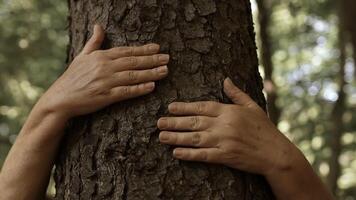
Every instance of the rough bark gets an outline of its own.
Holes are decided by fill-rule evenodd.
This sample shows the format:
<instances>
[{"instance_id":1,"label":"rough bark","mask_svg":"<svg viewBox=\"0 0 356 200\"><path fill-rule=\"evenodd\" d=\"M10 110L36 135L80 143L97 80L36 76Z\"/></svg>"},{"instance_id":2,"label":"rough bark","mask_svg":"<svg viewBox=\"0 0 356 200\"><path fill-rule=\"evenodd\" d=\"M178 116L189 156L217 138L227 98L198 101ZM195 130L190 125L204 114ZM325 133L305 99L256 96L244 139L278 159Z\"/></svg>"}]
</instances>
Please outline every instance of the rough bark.
<instances>
[{"instance_id":1,"label":"rough bark","mask_svg":"<svg viewBox=\"0 0 356 200\"><path fill-rule=\"evenodd\" d=\"M104 48L126 45L137 45L153 42L160 43L162 51L171 55L171 60L169 65L170 73L168 78L158 82L155 93L136 99L119 103L93 114L75 119L70 124L57 161L55 175L57 195L55 199L114 199L121 200L144 199L148 200L165 199L200 199L263 200L274 199L269 187L262 177L242 172L218 165L179 161L172 158L172 147L159 144L158 137L159 132L156 127L156 121L161 116L167 115L167 105L174 101L214 100L229 103L228 99L223 95L222 82L227 75L264 108L265 102L262 92L262 84L258 69L255 40L249 0L144 0L140 1L130 0L69 0L70 12L70 35L69 62L78 54L88 38L94 23L102 23L107 33Z\"/></svg>"},{"instance_id":2,"label":"rough bark","mask_svg":"<svg viewBox=\"0 0 356 200\"><path fill-rule=\"evenodd\" d=\"M339 69L337 79L339 89L338 94L338 98L334 105L331 115L331 135L330 139L331 155L329 163L330 169L328 180L328 184L332 191L335 196L339 195L338 194L338 186L337 182L341 174L341 167L339 162L339 158L342 151L342 147L341 140L344 130L343 115L346 109L345 100L346 102L346 94L344 90L346 85L345 76L346 54L345 19L343 3L339 1L339 31L338 35L339 41L339 49L340 53L339 62Z\"/></svg>"},{"instance_id":3,"label":"rough bark","mask_svg":"<svg viewBox=\"0 0 356 200\"><path fill-rule=\"evenodd\" d=\"M277 88L274 82L273 76L273 72L274 68L272 60L273 50L269 30L271 19L271 14L272 0L257 0L256 2L258 7L259 13L258 17L260 26L259 32L261 44L260 53L260 57L262 65L264 69L264 73L265 75L264 80L265 84L265 88L267 95L267 108L269 116L272 122L277 125L280 117L281 111L276 102L278 98L277 93Z\"/></svg>"}]
</instances>

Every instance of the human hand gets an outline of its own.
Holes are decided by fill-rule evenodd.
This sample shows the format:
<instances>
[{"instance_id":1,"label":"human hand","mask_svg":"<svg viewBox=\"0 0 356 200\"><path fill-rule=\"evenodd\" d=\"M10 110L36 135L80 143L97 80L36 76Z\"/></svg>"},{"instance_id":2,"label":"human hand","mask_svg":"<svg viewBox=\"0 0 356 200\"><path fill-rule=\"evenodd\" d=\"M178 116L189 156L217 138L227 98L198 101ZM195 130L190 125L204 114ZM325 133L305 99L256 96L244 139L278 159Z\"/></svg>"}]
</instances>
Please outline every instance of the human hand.
<instances>
[{"instance_id":1,"label":"human hand","mask_svg":"<svg viewBox=\"0 0 356 200\"><path fill-rule=\"evenodd\" d=\"M279 169L285 168L289 166L289 159L287 153L293 145L279 132L263 111L250 97L235 86L230 79L226 79L224 83L224 91L234 104L224 104L216 102L197 102L191 103L175 102L169 105L168 109L171 114L178 115L178 117L166 117L160 118L157 124L158 128L162 130L159 136L160 142L166 144L186 147L179 147L174 149L173 156L181 160L198 161L223 164L233 168L259 174L267 175Z\"/></svg>"},{"instance_id":2,"label":"human hand","mask_svg":"<svg viewBox=\"0 0 356 200\"><path fill-rule=\"evenodd\" d=\"M153 91L155 86L154 81L161 79L167 76L168 72L167 65L169 61L169 55L165 54L157 54L159 51L159 45L153 44L137 47L119 47L106 50L99 50L105 37L103 29L98 24L94 28L94 34L87 43L82 51L73 61L66 71L50 88L38 102L48 110L59 112L63 115L68 118L93 112L113 103L147 94Z\"/></svg>"}]
</instances>

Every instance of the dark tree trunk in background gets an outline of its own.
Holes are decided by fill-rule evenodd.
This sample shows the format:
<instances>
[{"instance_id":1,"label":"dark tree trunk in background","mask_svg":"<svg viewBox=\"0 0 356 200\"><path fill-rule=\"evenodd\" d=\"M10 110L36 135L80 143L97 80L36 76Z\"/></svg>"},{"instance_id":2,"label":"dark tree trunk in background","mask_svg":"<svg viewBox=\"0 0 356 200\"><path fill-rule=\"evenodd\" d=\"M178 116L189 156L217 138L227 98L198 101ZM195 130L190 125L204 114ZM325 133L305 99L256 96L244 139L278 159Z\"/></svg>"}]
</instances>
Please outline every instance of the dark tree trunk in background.
<instances>
[{"instance_id":1,"label":"dark tree trunk in background","mask_svg":"<svg viewBox=\"0 0 356 200\"><path fill-rule=\"evenodd\" d=\"M0 137L0 144L3 145L7 145L11 146L11 142L10 142L9 138L1 136Z\"/></svg>"},{"instance_id":2,"label":"dark tree trunk in background","mask_svg":"<svg viewBox=\"0 0 356 200\"><path fill-rule=\"evenodd\" d=\"M341 174L341 167L339 162L339 158L342 152L343 147L342 146L341 140L344 130L343 116L345 112L346 107L345 103L346 99L346 94L344 90L346 85L345 76L345 68L347 55L346 54L346 44L347 44L345 28L346 16L344 11L345 9L343 0L339 2L339 31L338 35L340 56L339 57L339 69L337 79L339 89L338 94L338 98L334 105L331 115L331 135L330 139L331 155L329 163L330 169L328 179L328 183L334 195L338 197L338 186L337 182Z\"/></svg>"},{"instance_id":3,"label":"dark tree trunk in background","mask_svg":"<svg viewBox=\"0 0 356 200\"><path fill-rule=\"evenodd\" d=\"M356 25L355 21L356 17L356 1L354 0L340 0L340 3L341 1L343 5L342 6L343 12L345 19L345 25L344 30L348 32L352 46L353 46L353 55L354 63L356 63ZM354 70L354 75L356 79L356 70Z\"/></svg>"},{"instance_id":4,"label":"dark tree trunk in background","mask_svg":"<svg viewBox=\"0 0 356 200\"><path fill-rule=\"evenodd\" d=\"M261 42L260 55L261 62L263 66L265 74L264 83L265 81L265 89L267 93L267 108L269 116L272 122L277 126L280 116L281 112L279 107L277 105L277 88L274 81L273 76L273 72L274 68L272 60L273 53L273 49L271 41L271 38L269 30L270 26L273 0L258 0L256 1L258 8L259 14L258 18L260 27L259 33Z\"/></svg>"},{"instance_id":5,"label":"dark tree trunk in background","mask_svg":"<svg viewBox=\"0 0 356 200\"><path fill-rule=\"evenodd\" d=\"M230 77L255 100L264 108L265 102L262 92L262 82L259 74L250 4L249 0L158 0L100 0L94 1L70 0L70 44L69 60L79 53L88 38L95 22L103 25L107 33L105 48L126 45L136 45L154 42L161 44L162 51L171 55L169 78L158 82L154 93L144 97L116 104L96 113L73 120L67 132L56 166L56 199L104 199L131 200L136 199L155 200L159 199L166 200L172 199L211 200L229 199L234 200L265 200L274 199L268 186L262 177L241 172L218 165L178 161L172 158L172 147L159 144L156 122L159 117L167 114L167 105L173 101L211 100L229 102L223 94L222 83L226 76Z\"/></svg>"}]
</instances>

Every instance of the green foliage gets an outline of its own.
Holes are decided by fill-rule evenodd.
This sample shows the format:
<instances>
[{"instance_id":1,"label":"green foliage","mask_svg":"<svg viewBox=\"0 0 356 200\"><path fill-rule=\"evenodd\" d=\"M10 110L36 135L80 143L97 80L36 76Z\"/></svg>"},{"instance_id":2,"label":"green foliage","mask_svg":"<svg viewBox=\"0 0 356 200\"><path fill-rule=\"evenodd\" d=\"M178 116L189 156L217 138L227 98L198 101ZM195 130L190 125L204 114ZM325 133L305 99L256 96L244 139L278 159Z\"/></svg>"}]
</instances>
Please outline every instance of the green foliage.
<instances>
[{"instance_id":1,"label":"green foliage","mask_svg":"<svg viewBox=\"0 0 356 200\"><path fill-rule=\"evenodd\" d=\"M5 0L0 2L0 82L1 86L0 101L0 135L1 139L0 158L0 164L2 163L10 144L15 138L34 103L43 92L58 76L65 69L66 47L68 41L67 36L66 25L67 5L65 1L48 0L44 1L40 0Z\"/></svg>"}]
</instances>

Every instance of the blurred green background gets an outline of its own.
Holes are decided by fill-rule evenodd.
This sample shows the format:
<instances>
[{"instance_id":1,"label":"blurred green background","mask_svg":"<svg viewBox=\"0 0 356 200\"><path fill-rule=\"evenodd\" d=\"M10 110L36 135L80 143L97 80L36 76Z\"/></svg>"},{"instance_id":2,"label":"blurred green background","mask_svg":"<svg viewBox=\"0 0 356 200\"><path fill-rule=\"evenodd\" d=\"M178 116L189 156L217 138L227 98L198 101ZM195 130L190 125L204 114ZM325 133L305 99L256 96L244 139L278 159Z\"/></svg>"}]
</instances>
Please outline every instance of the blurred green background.
<instances>
[{"instance_id":1,"label":"blurred green background","mask_svg":"<svg viewBox=\"0 0 356 200\"><path fill-rule=\"evenodd\" d=\"M285 133L304 153L316 171L341 199L351 200L356 199L356 98L355 69L353 47L350 36L345 29L341 20L339 1L329 0L292 0L288 1L274 0L252 2L261 63L261 73L265 78L266 95L269 94L270 109L278 115L273 117L281 131ZM67 30L67 17L68 13L67 2L63 0L0 0L0 7L0 157L0 167L3 162L9 149L14 141L32 106L40 96L63 71L65 67L66 47L68 43Z\"/></svg>"}]
</instances>

